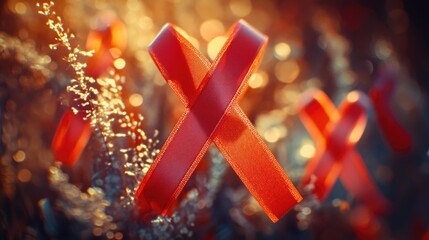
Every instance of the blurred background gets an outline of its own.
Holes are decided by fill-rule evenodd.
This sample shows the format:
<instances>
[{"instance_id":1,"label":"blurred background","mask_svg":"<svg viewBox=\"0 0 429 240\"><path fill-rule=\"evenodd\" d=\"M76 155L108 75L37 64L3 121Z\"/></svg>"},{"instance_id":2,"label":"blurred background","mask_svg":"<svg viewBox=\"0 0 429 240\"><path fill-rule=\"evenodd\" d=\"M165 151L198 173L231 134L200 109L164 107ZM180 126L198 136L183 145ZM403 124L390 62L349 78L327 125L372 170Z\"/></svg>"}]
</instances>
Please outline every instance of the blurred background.
<instances>
[{"instance_id":1,"label":"blurred background","mask_svg":"<svg viewBox=\"0 0 429 240\"><path fill-rule=\"evenodd\" d=\"M301 1L223 0L166 0L160 1L66 0L54 2L49 14L38 14L44 8L36 6L37 1L3 0L0 4L0 125L1 129L0 200L0 239L425 239L429 239L429 119L428 113L429 37L428 3L424 1L308 0ZM227 37L225 32L241 17L270 38L260 68L249 78L248 89L240 105L305 199L276 223L272 223L214 146L206 156L187 185L171 217L141 214L134 202L133 193L185 108L164 80L147 52L147 48L165 23L170 22L185 30L189 41L210 60L214 60ZM337 181L326 200L321 201L299 184L305 167L317 151L317 146L300 119L298 104L307 89L323 89L337 106L351 90L358 90L369 95L368 124L356 147L377 187L390 203L388 213L375 213ZM73 95L65 90L76 76L73 66L63 59L71 52L59 43L56 33L45 23L57 20L58 15L72 45L83 50L96 50L92 58L79 57L76 61L87 64L86 74L96 79L105 77L116 79L117 86L106 90L98 80L98 90L116 94L113 99L123 103L121 109L133 119L139 114L145 117L143 121L125 126L126 131L141 129L148 135L138 143L114 139L114 133L120 131L121 116L107 115L120 123L108 126L111 131L107 136L104 129L95 127L80 157L72 164L61 164L51 148L56 129L64 113L74 106ZM148 150L134 158L121 154L121 149L141 146L148 146ZM72 130L83 135L82 129L78 127ZM120 79L110 76L113 70Z\"/></svg>"}]
</instances>

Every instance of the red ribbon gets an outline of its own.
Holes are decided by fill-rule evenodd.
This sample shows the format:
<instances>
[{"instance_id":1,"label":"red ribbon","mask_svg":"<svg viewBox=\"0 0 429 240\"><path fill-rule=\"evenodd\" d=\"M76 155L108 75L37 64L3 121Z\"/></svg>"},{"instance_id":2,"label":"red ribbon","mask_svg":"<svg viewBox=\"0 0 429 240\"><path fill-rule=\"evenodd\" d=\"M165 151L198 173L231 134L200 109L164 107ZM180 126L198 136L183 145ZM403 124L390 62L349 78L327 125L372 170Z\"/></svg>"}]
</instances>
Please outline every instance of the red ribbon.
<instances>
[{"instance_id":1,"label":"red ribbon","mask_svg":"<svg viewBox=\"0 0 429 240\"><path fill-rule=\"evenodd\" d=\"M388 205L387 201L378 190L371 178L360 155L356 151L354 147L363 134L367 121L366 105L368 104L368 99L364 94L356 91L350 92L337 110L329 98L323 91L315 90L306 93L301 104L299 114L302 121L315 141L317 146L317 150L315 155L306 166L304 175L302 179L302 184L306 185L310 183L312 175L316 176L314 193L320 200L324 200L331 190L339 175L345 188L357 198L362 201L375 212L380 213L385 212Z\"/></svg>"},{"instance_id":2,"label":"red ribbon","mask_svg":"<svg viewBox=\"0 0 429 240\"><path fill-rule=\"evenodd\" d=\"M239 98L243 95L247 80L254 70L259 62L268 39L242 21L238 21L229 31L229 37L220 53L212 64L180 34L180 29L168 23L149 47L150 54L168 83L186 106L185 112L175 126L166 142L142 182L136 193L137 200L145 211L149 208L165 216L173 206L175 201L211 143L213 141L242 181L262 207L272 221L276 221L298 202L302 199L298 192L248 119L237 104Z\"/></svg>"},{"instance_id":3,"label":"red ribbon","mask_svg":"<svg viewBox=\"0 0 429 240\"><path fill-rule=\"evenodd\" d=\"M88 59L85 71L87 75L92 77L97 78L109 68L112 67L115 57L119 57L125 49L127 41L127 32L124 23L118 18L114 12L108 11L103 11L94 19L95 25L89 33L87 39L86 48L95 51L92 57ZM115 52L116 56L111 53Z\"/></svg>"},{"instance_id":4,"label":"red ribbon","mask_svg":"<svg viewBox=\"0 0 429 240\"><path fill-rule=\"evenodd\" d=\"M107 11L100 14L97 18L98 25L90 31L87 40L87 48L95 50L94 56L88 59L88 65L85 70L87 75L96 78L113 64L114 58L110 50L113 48L120 54L125 48L126 42L126 32L123 23L118 19L114 13ZM86 146L91 134L91 127L89 121L83 119L84 114L73 114L72 110L67 110L62 117L55 133L51 146L56 160L61 162L66 165L74 165ZM84 108L75 102L75 108L82 112L89 110L90 106ZM73 93L71 98L78 98Z\"/></svg>"},{"instance_id":5,"label":"red ribbon","mask_svg":"<svg viewBox=\"0 0 429 240\"><path fill-rule=\"evenodd\" d=\"M389 146L395 151L399 153L407 153L411 151L413 145L413 141L411 136L408 132L399 122L396 118L393 112L391 104L392 95L394 90L396 86L394 79L393 73L382 69L377 77L375 86L370 90L369 95L372 101L378 122L382 132Z\"/></svg>"},{"instance_id":6,"label":"red ribbon","mask_svg":"<svg viewBox=\"0 0 429 240\"><path fill-rule=\"evenodd\" d=\"M51 146L56 160L60 161L66 165L73 165L78 158L79 158L90 138L91 132L91 127L88 121L83 120L83 114L74 114L72 110L68 110L63 115L58 126Z\"/></svg>"}]
</instances>

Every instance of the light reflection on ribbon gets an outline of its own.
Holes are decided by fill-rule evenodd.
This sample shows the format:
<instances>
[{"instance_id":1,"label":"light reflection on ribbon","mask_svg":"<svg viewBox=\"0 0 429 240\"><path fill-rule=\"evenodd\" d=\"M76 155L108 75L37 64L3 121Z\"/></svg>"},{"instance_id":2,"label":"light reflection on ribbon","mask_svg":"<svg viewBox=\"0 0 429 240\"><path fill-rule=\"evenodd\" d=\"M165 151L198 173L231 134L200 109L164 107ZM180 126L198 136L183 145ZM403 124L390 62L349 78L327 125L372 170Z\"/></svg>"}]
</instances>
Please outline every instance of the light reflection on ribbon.
<instances>
[{"instance_id":1,"label":"light reflection on ribbon","mask_svg":"<svg viewBox=\"0 0 429 240\"><path fill-rule=\"evenodd\" d=\"M181 30L168 23L149 47L151 55L167 82L186 106L186 110L172 131L169 137L148 172L136 193L136 199L142 206L143 210L151 209L165 216L174 205L175 201L211 143L213 141L242 181L262 207L272 221L276 221L301 200L301 196L238 105L238 99L243 95L247 80L258 64L267 41L266 37L257 32L243 21L240 21L229 30L229 37L220 53L212 64L180 34Z\"/></svg>"},{"instance_id":2,"label":"light reflection on ribbon","mask_svg":"<svg viewBox=\"0 0 429 240\"><path fill-rule=\"evenodd\" d=\"M83 120L83 114L74 114L71 110L67 110L63 115L58 126L51 146L53 150L54 154L56 160L60 161L66 165L73 165L77 159L78 159L86 145L89 140L91 133L91 127L88 121Z\"/></svg>"},{"instance_id":3,"label":"light reflection on ribbon","mask_svg":"<svg viewBox=\"0 0 429 240\"><path fill-rule=\"evenodd\" d=\"M367 121L367 116L366 107L369 103L368 98L363 93L355 91L349 93L337 110L329 98L323 91L317 90L313 90L304 94L299 113L301 119L310 134L315 141L317 146L316 154L309 162L306 166L302 182L304 186L310 183L312 174L316 177L314 194L322 201L328 196L338 176L347 190L358 199L363 202L376 213L382 213L386 211L389 204L380 192L372 180L366 168L363 160L354 148L355 144L359 141L364 131Z\"/></svg>"}]
</instances>

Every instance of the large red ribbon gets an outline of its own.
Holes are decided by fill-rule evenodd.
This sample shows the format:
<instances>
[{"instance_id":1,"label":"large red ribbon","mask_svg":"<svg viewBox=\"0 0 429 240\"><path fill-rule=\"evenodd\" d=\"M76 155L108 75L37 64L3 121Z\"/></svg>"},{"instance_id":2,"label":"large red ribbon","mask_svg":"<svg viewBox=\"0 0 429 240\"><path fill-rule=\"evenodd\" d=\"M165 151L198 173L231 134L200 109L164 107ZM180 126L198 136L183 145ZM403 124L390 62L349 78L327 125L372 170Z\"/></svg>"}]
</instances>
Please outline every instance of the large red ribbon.
<instances>
[{"instance_id":1,"label":"large red ribbon","mask_svg":"<svg viewBox=\"0 0 429 240\"><path fill-rule=\"evenodd\" d=\"M221 51L211 66L208 60L181 35L179 29L168 23L149 47L151 55L164 77L186 106L185 112L173 129L170 135L142 182L136 193L136 198L145 210L149 208L163 215L167 214L211 143L213 141L248 189L265 211L272 221L276 221L298 202L302 199L298 192L248 119L237 104L239 98L243 95L246 82L260 61L267 39L243 21L240 21L229 30L229 37Z\"/></svg>"},{"instance_id":2,"label":"large red ribbon","mask_svg":"<svg viewBox=\"0 0 429 240\"><path fill-rule=\"evenodd\" d=\"M316 90L305 93L301 104L299 114L302 121L315 141L317 146L317 150L315 156L310 160L305 169L304 175L302 179L302 184L306 185L310 183L312 175L316 176L314 193L320 200L324 200L331 190L335 182L339 176L346 189L358 199L362 201L375 212L382 213L386 210L388 203L372 180L359 153L353 148L363 134L367 120L366 106L369 100L364 94L356 91L350 92L337 110L329 98L323 91Z\"/></svg>"}]
</instances>

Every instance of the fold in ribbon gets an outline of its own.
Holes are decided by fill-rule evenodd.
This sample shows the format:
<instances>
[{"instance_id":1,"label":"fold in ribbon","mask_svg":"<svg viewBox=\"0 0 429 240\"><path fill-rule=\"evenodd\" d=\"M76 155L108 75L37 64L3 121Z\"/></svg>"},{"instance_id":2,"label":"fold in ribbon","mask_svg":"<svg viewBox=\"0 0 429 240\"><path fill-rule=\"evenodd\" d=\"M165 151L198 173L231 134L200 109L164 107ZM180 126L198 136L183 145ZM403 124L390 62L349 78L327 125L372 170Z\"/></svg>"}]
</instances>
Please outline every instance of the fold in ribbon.
<instances>
[{"instance_id":1,"label":"fold in ribbon","mask_svg":"<svg viewBox=\"0 0 429 240\"><path fill-rule=\"evenodd\" d=\"M364 94L356 91L350 92L337 110L327 95L323 92L318 90L310 91L305 94L301 103L299 114L302 121L317 145L317 150L315 155L309 162L306 167L302 181L303 186L309 184L313 175L316 176L314 193L320 200L324 200L331 190L335 182L339 176L346 189L358 199L363 202L376 213L382 213L386 211L389 204L379 191L377 187L372 180L361 157L356 151L354 147L363 134L367 121L366 106L369 100Z\"/></svg>"},{"instance_id":2,"label":"fold in ribbon","mask_svg":"<svg viewBox=\"0 0 429 240\"><path fill-rule=\"evenodd\" d=\"M180 29L168 23L149 47L150 53L165 79L186 106L185 112L173 129L169 137L146 175L136 193L136 198L144 210L151 209L164 215L171 209L175 201L211 143L214 142L234 170L267 214L272 221L276 221L298 202L302 199L298 192L248 119L237 104L239 98L243 95L247 80L256 67L260 60L267 41L266 37L257 32L243 21L240 21L229 30L229 37L213 65L180 34Z\"/></svg>"}]
</instances>

